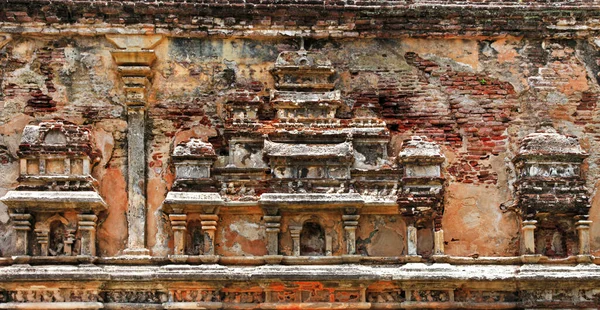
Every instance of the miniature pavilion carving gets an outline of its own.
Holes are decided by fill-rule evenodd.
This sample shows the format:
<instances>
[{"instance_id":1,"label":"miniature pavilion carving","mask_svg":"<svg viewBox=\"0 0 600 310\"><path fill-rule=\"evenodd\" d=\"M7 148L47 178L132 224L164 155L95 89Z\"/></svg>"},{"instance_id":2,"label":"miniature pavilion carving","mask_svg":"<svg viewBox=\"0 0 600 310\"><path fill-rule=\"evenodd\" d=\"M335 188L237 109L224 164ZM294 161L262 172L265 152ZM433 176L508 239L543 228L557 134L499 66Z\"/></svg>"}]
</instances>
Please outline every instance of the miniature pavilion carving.
<instances>
[{"instance_id":1,"label":"miniature pavilion carving","mask_svg":"<svg viewBox=\"0 0 600 310\"><path fill-rule=\"evenodd\" d=\"M600 172L600 42L597 31L600 12L598 4L582 0L517 2L491 0L452 2L260 1L56 1L4 2L0 11L0 309L596 309L600 304L599 176Z\"/></svg>"}]
</instances>

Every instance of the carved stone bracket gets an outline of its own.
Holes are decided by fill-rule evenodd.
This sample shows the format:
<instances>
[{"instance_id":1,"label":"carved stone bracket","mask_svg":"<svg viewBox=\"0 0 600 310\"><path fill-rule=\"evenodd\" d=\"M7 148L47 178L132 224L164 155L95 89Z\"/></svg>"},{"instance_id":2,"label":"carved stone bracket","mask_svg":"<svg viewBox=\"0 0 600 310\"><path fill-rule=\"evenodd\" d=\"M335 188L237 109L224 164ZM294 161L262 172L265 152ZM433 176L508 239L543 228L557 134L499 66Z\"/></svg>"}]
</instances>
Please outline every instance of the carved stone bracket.
<instances>
[{"instance_id":1,"label":"carved stone bracket","mask_svg":"<svg viewBox=\"0 0 600 310\"><path fill-rule=\"evenodd\" d=\"M124 83L124 89L126 96L126 103L128 106L145 105L147 101L147 91L150 84L150 80L152 73L151 66L157 57L152 49L162 41L163 36L159 35L148 35L144 36L134 35L108 35L105 37L119 49L110 51L118 67L118 71Z\"/></svg>"}]
</instances>

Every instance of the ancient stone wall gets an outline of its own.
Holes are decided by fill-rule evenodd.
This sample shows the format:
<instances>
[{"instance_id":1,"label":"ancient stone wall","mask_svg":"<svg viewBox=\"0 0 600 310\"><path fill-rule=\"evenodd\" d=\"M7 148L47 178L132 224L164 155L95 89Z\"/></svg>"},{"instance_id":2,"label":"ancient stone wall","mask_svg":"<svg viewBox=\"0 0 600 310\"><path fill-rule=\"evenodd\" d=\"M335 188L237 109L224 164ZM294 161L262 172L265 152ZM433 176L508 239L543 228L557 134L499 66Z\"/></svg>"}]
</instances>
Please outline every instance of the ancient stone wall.
<instances>
[{"instance_id":1,"label":"ancient stone wall","mask_svg":"<svg viewBox=\"0 0 600 310\"><path fill-rule=\"evenodd\" d=\"M244 304L276 309L280 303L311 308L478 307L593 307L599 304L597 288L600 247L600 201L597 194L600 155L598 6L592 2L450 2L288 1L202 2L16 1L0 5L0 197L0 308L22 303L64 303L70 307L122 306L135 303L173 309L194 305L229 309ZM549 284L554 280L563 284L564 292Z\"/></svg>"}]
</instances>

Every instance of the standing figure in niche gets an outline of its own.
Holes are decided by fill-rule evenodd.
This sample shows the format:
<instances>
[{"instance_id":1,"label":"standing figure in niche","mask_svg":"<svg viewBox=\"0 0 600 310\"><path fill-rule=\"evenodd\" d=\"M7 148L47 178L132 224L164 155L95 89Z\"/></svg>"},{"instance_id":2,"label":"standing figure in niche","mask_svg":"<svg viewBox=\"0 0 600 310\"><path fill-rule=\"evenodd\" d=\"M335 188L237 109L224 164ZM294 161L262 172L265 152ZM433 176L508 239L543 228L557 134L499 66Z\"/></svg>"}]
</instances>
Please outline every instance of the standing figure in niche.
<instances>
[{"instance_id":1,"label":"standing figure in niche","mask_svg":"<svg viewBox=\"0 0 600 310\"><path fill-rule=\"evenodd\" d=\"M64 225L59 221L53 221L50 227L49 245L48 250L50 256L58 256L64 254L64 249L65 241L67 237L67 232Z\"/></svg>"}]
</instances>

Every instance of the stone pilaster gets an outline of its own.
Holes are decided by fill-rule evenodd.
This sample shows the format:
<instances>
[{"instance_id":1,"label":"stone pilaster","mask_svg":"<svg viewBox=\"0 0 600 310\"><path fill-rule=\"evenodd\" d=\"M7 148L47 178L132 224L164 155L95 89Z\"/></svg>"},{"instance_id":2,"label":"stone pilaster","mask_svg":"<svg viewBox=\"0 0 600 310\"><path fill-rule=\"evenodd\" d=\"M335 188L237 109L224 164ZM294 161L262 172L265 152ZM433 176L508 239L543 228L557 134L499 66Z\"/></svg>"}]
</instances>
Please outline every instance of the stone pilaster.
<instances>
[{"instance_id":1,"label":"stone pilaster","mask_svg":"<svg viewBox=\"0 0 600 310\"><path fill-rule=\"evenodd\" d=\"M93 214L78 214L78 228L80 232L81 238L81 246L80 250L79 255L86 256L96 256L96 226L97 216Z\"/></svg>"},{"instance_id":2,"label":"stone pilaster","mask_svg":"<svg viewBox=\"0 0 600 310\"><path fill-rule=\"evenodd\" d=\"M11 212L10 216L13 222L14 228L16 233L16 237L15 255L27 255L28 253L29 240L28 236L31 226L32 214L12 213Z\"/></svg>"},{"instance_id":3,"label":"stone pilaster","mask_svg":"<svg viewBox=\"0 0 600 310\"><path fill-rule=\"evenodd\" d=\"M204 235L204 255L214 255L215 253L214 249L215 245L215 234L217 227L218 215L212 214L202 214L200 216L202 228Z\"/></svg>"},{"instance_id":4,"label":"stone pilaster","mask_svg":"<svg viewBox=\"0 0 600 310\"><path fill-rule=\"evenodd\" d=\"M593 221L585 220L580 220L576 222L576 228L578 232L579 248L579 255L590 255L590 226Z\"/></svg>"},{"instance_id":5,"label":"stone pilaster","mask_svg":"<svg viewBox=\"0 0 600 310\"><path fill-rule=\"evenodd\" d=\"M49 238L49 230L45 229L35 229L36 236L36 240L39 245L40 251L39 255L42 256L48 256L49 254L48 248Z\"/></svg>"},{"instance_id":6,"label":"stone pilaster","mask_svg":"<svg viewBox=\"0 0 600 310\"><path fill-rule=\"evenodd\" d=\"M73 253L73 244L75 240L75 231L70 229L67 232L67 237L64 243L64 252L66 256L71 256Z\"/></svg>"},{"instance_id":7,"label":"stone pilaster","mask_svg":"<svg viewBox=\"0 0 600 310\"><path fill-rule=\"evenodd\" d=\"M522 232L523 243L522 248L522 255L531 255L535 254L535 237L534 233L536 226L537 221L533 220L527 220L523 221Z\"/></svg>"},{"instance_id":8,"label":"stone pilaster","mask_svg":"<svg viewBox=\"0 0 600 310\"><path fill-rule=\"evenodd\" d=\"M417 228L413 225L415 224L410 224L407 228L407 252L409 256L416 256L417 254Z\"/></svg>"},{"instance_id":9,"label":"stone pilaster","mask_svg":"<svg viewBox=\"0 0 600 310\"><path fill-rule=\"evenodd\" d=\"M134 255L146 255L150 253L145 247L146 204L146 200L145 195L146 191L145 180L145 144L144 140L145 124L145 107L141 106L128 106L128 131L127 135L128 143L128 208L127 212L128 224L128 246L124 253Z\"/></svg>"},{"instance_id":10,"label":"stone pilaster","mask_svg":"<svg viewBox=\"0 0 600 310\"><path fill-rule=\"evenodd\" d=\"M268 255L278 255L278 247L281 222L280 224L281 216L265 215L264 220L266 224L267 249Z\"/></svg>"},{"instance_id":11,"label":"stone pilaster","mask_svg":"<svg viewBox=\"0 0 600 310\"><path fill-rule=\"evenodd\" d=\"M302 228L301 226L290 226L289 229L291 235L293 246L293 251L292 255L295 256L300 256L300 236Z\"/></svg>"},{"instance_id":12,"label":"stone pilaster","mask_svg":"<svg viewBox=\"0 0 600 310\"><path fill-rule=\"evenodd\" d=\"M173 210L174 214L169 214L169 217L174 236L174 246L173 255L185 255L186 235L186 225L187 215L180 210Z\"/></svg>"},{"instance_id":13,"label":"stone pilaster","mask_svg":"<svg viewBox=\"0 0 600 310\"><path fill-rule=\"evenodd\" d=\"M128 155L128 209L127 213L128 225L128 243L124 254L131 255L148 255L149 251L146 247L145 233L146 217L146 178L145 171L146 163L145 140L145 125L147 94L152 74L151 66L156 57L153 49L162 39L161 35L107 35L107 39L116 45L118 49L111 52L118 66L118 70L123 82L128 115L128 131L127 135Z\"/></svg>"},{"instance_id":14,"label":"stone pilaster","mask_svg":"<svg viewBox=\"0 0 600 310\"><path fill-rule=\"evenodd\" d=\"M434 231L434 250L433 255L444 255L444 233L441 229L437 231Z\"/></svg>"},{"instance_id":15,"label":"stone pilaster","mask_svg":"<svg viewBox=\"0 0 600 310\"><path fill-rule=\"evenodd\" d=\"M348 255L352 255L356 254L356 230L358 225L358 221L361 215L342 215L343 220L344 228L346 235L346 247Z\"/></svg>"}]
</instances>

